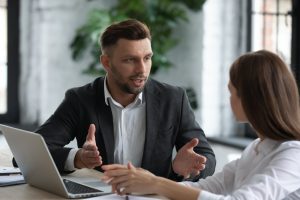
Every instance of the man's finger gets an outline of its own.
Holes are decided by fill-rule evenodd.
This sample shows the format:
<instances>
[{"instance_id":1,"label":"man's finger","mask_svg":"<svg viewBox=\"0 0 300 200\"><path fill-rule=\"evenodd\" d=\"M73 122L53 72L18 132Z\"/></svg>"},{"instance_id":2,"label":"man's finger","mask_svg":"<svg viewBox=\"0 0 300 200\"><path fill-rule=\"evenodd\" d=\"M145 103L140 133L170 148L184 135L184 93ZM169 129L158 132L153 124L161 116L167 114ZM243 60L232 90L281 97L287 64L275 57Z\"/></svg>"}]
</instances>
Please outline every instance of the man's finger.
<instances>
[{"instance_id":1,"label":"man's finger","mask_svg":"<svg viewBox=\"0 0 300 200\"><path fill-rule=\"evenodd\" d=\"M205 169L205 165L203 163L199 168L198 166L198 170L202 171L203 170Z\"/></svg>"},{"instance_id":2,"label":"man's finger","mask_svg":"<svg viewBox=\"0 0 300 200\"><path fill-rule=\"evenodd\" d=\"M102 164L102 158L100 157L94 157L96 158L92 158L86 159L85 163L89 165L100 164Z\"/></svg>"},{"instance_id":3,"label":"man's finger","mask_svg":"<svg viewBox=\"0 0 300 200\"><path fill-rule=\"evenodd\" d=\"M86 141L83 146L82 148L86 150L87 151L89 151L98 152L98 148L95 143L91 143L88 141ZM100 152L99 153L100 155Z\"/></svg>"},{"instance_id":4,"label":"man's finger","mask_svg":"<svg viewBox=\"0 0 300 200\"><path fill-rule=\"evenodd\" d=\"M206 163L207 160L205 156L197 155L196 153L197 158L195 158L194 163L195 167L196 166L203 164L207 164Z\"/></svg>"},{"instance_id":5,"label":"man's finger","mask_svg":"<svg viewBox=\"0 0 300 200\"><path fill-rule=\"evenodd\" d=\"M196 169L195 169L191 172L191 176L194 177L200 174L200 171Z\"/></svg>"},{"instance_id":6,"label":"man's finger","mask_svg":"<svg viewBox=\"0 0 300 200\"><path fill-rule=\"evenodd\" d=\"M135 170L136 169L132 163L130 162L128 162L127 167L129 169L134 169Z\"/></svg>"},{"instance_id":7,"label":"man's finger","mask_svg":"<svg viewBox=\"0 0 300 200\"><path fill-rule=\"evenodd\" d=\"M185 145L181 148L185 150L192 149L196 146L197 146L198 142L198 139L197 138L193 138L192 140L185 144Z\"/></svg>"},{"instance_id":8,"label":"man's finger","mask_svg":"<svg viewBox=\"0 0 300 200\"><path fill-rule=\"evenodd\" d=\"M96 129L94 124L90 124L88 131L87 138L86 136L86 141L92 142L92 143L96 144L95 135Z\"/></svg>"},{"instance_id":9,"label":"man's finger","mask_svg":"<svg viewBox=\"0 0 300 200\"><path fill-rule=\"evenodd\" d=\"M85 151L84 154L85 157L88 158L96 158L101 157L100 154L100 152L98 151Z\"/></svg>"}]
</instances>

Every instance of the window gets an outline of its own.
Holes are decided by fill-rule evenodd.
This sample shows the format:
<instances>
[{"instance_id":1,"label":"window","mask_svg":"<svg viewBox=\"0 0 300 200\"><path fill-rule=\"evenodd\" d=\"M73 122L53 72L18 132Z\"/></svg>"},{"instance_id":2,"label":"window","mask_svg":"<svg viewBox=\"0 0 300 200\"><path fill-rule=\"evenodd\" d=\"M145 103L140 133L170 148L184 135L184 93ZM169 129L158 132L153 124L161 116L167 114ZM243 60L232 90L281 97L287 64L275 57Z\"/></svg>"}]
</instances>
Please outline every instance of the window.
<instances>
[{"instance_id":1,"label":"window","mask_svg":"<svg viewBox=\"0 0 300 200\"><path fill-rule=\"evenodd\" d=\"M6 4L7 4L6 0L1 0L0 3L0 114L5 114L7 111L7 13Z\"/></svg>"},{"instance_id":2,"label":"window","mask_svg":"<svg viewBox=\"0 0 300 200\"><path fill-rule=\"evenodd\" d=\"M245 19L241 22L245 22L242 27L247 27L245 36L247 37L246 44L246 51L254 51L260 49L265 49L273 51L282 56L286 63L290 65L291 69L295 75L300 90L300 0L245 0L247 11ZM209 141L243 149L255 138L257 137L252 128L248 124L239 126L235 134L226 136L221 135L217 137L209 137Z\"/></svg>"},{"instance_id":3,"label":"window","mask_svg":"<svg viewBox=\"0 0 300 200\"><path fill-rule=\"evenodd\" d=\"M0 0L0 123L13 123L18 122L19 118L18 91L19 67L19 0Z\"/></svg>"},{"instance_id":4,"label":"window","mask_svg":"<svg viewBox=\"0 0 300 200\"><path fill-rule=\"evenodd\" d=\"M291 56L291 67L294 72L298 85L299 89L300 87L300 12L300 1L298 0L293 0L292 20L292 37Z\"/></svg>"},{"instance_id":5,"label":"window","mask_svg":"<svg viewBox=\"0 0 300 200\"><path fill-rule=\"evenodd\" d=\"M248 48L249 51L253 51L261 49L266 49L275 52L283 58L286 63L290 66L293 71L298 82L298 86L300 89L300 68L299 49L300 45L299 40L299 14L300 4L298 0L250 0L248 5L250 9L249 16L250 20ZM257 136L249 125L245 125L245 137L255 138Z\"/></svg>"},{"instance_id":6,"label":"window","mask_svg":"<svg viewBox=\"0 0 300 200\"><path fill-rule=\"evenodd\" d=\"M251 51L262 49L266 49L275 52L283 58L287 64L291 64L291 40L292 34L292 0L253 0L252 2L251 19L252 23L251 24L252 29L251 34Z\"/></svg>"}]
</instances>

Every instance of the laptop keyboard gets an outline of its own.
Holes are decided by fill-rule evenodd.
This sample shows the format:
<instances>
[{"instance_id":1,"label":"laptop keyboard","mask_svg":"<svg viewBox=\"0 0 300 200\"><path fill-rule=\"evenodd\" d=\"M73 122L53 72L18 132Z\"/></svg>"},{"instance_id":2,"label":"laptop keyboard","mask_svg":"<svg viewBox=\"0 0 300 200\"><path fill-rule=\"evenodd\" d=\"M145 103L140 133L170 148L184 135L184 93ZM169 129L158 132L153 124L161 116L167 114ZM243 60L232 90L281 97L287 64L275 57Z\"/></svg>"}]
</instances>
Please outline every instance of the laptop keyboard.
<instances>
[{"instance_id":1,"label":"laptop keyboard","mask_svg":"<svg viewBox=\"0 0 300 200\"><path fill-rule=\"evenodd\" d=\"M66 179L63 179L63 181L69 193L75 194L92 193L98 192L102 192L103 191L99 190L80 184Z\"/></svg>"}]
</instances>

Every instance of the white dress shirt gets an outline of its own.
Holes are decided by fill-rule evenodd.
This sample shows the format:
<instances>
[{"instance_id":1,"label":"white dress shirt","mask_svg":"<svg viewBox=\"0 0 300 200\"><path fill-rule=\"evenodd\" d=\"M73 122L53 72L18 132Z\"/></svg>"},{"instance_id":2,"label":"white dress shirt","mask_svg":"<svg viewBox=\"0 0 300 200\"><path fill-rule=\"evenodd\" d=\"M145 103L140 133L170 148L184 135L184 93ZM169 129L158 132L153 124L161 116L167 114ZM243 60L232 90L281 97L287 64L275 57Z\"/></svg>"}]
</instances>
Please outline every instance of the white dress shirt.
<instances>
[{"instance_id":1,"label":"white dress shirt","mask_svg":"<svg viewBox=\"0 0 300 200\"><path fill-rule=\"evenodd\" d=\"M255 139L243 152L240 159L231 162L224 166L223 171L194 183L190 182L183 182L183 184L197 188L202 190L197 200L232 200L278 200L283 198L300 187L300 141L294 141L280 142L269 139L265 139L262 141L259 139Z\"/></svg>"},{"instance_id":2,"label":"white dress shirt","mask_svg":"<svg viewBox=\"0 0 300 200\"><path fill-rule=\"evenodd\" d=\"M114 163L127 164L130 160L133 165L139 167L141 166L144 147L146 126L146 103L143 99L143 93L141 92L132 103L125 107L124 107L113 99L107 88L106 82L106 78L105 76L104 87L105 103L111 107L112 114L113 120L113 128L115 144L114 149ZM78 148L70 149L65 165L65 170L70 171L75 170L74 161Z\"/></svg>"},{"instance_id":3,"label":"white dress shirt","mask_svg":"<svg viewBox=\"0 0 300 200\"><path fill-rule=\"evenodd\" d=\"M134 166L140 167L142 162L143 151L145 139L146 115L146 104L143 100L143 93L138 94L134 101L125 107L124 107L119 103L114 100L111 96L107 88L105 80L104 87L105 101L107 105L110 105L112 113L113 119L114 137L115 141L114 154L114 163L127 164L130 160Z\"/></svg>"}]
</instances>

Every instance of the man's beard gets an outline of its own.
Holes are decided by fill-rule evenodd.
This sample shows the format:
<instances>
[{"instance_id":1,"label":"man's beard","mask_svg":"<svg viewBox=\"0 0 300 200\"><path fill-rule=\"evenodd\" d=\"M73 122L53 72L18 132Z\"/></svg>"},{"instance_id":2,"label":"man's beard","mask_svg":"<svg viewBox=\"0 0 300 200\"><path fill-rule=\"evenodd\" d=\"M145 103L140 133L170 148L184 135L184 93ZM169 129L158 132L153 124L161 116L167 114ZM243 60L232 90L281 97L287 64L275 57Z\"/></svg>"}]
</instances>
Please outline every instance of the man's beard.
<instances>
[{"instance_id":1,"label":"man's beard","mask_svg":"<svg viewBox=\"0 0 300 200\"><path fill-rule=\"evenodd\" d=\"M133 94L137 95L138 94L143 91L144 88L147 81L148 77L144 76L141 74L136 74L129 77L130 80L135 79L142 79L144 81L144 85L143 86L138 88L136 87L132 87L128 84L127 83L123 83L119 80L123 80L123 78L121 74L117 71L115 66L113 64L111 68L112 72L112 76L114 77L115 81L118 86L124 93Z\"/></svg>"},{"instance_id":2,"label":"man's beard","mask_svg":"<svg viewBox=\"0 0 300 200\"><path fill-rule=\"evenodd\" d=\"M136 87L132 87L128 84L119 82L119 80L117 83L122 91L126 93L133 94L137 95L138 94L143 91L147 81L147 77L143 77L144 80L145 78L144 83L144 85L143 86L138 88ZM136 75L132 77L131 78L137 77L141 77L138 75Z\"/></svg>"}]
</instances>

